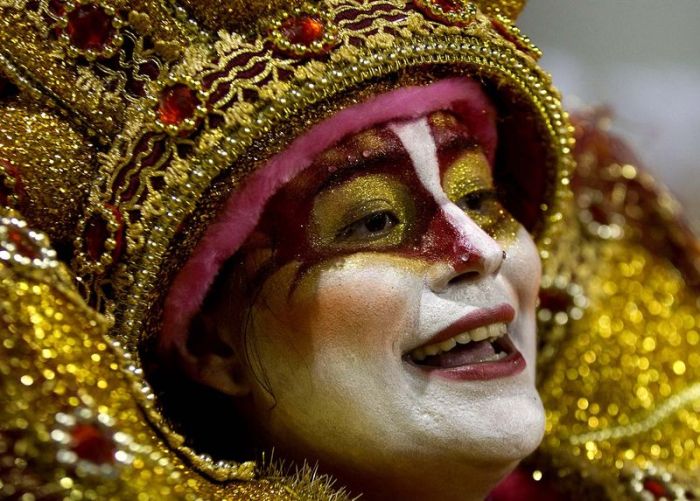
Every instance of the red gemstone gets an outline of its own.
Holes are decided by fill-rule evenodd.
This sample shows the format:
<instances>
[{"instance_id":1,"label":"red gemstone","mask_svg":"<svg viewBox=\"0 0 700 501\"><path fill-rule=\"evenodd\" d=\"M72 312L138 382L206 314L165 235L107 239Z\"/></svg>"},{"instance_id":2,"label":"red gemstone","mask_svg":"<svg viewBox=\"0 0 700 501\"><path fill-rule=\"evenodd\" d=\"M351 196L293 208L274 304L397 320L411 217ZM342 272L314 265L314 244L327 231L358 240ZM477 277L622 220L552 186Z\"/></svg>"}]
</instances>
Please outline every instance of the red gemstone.
<instances>
[{"instance_id":1,"label":"red gemstone","mask_svg":"<svg viewBox=\"0 0 700 501\"><path fill-rule=\"evenodd\" d=\"M11 228L8 232L8 239L15 246L16 252L30 259L35 259L39 257L39 251L37 247L24 232L15 228Z\"/></svg>"},{"instance_id":2,"label":"red gemstone","mask_svg":"<svg viewBox=\"0 0 700 501\"><path fill-rule=\"evenodd\" d=\"M643 486L645 490L649 492L653 495L655 499L668 498L673 497L666 487L659 481L655 479L651 478L646 478L643 482Z\"/></svg>"},{"instance_id":3,"label":"red gemstone","mask_svg":"<svg viewBox=\"0 0 700 501\"><path fill-rule=\"evenodd\" d=\"M160 103L158 112L160 121L167 125L178 125L185 120L194 116L197 104L197 102L194 90L183 84L177 84L163 90L160 99Z\"/></svg>"},{"instance_id":4,"label":"red gemstone","mask_svg":"<svg viewBox=\"0 0 700 501\"><path fill-rule=\"evenodd\" d=\"M114 29L112 23L113 19L105 13L104 9L100 6L92 4L78 6L78 7L68 13L68 22L66 30L72 44L77 47L83 50L93 50L98 51L103 49L110 40L114 33Z\"/></svg>"},{"instance_id":5,"label":"red gemstone","mask_svg":"<svg viewBox=\"0 0 700 501\"><path fill-rule=\"evenodd\" d=\"M70 431L71 439L71 448L77 455L81 459L97 464L113 464L116 447L111 437L106 436L105 432L96 426L89 424L78 424Z\"/></svg>"},{"instance_id":6,"label":"red gemstone","mask_svg":"<svg viewBox=\"0 0 700 501\"><path fill-rule=\"evenodd\" d=\"M282 24L280 30L290 43L308 46L317 41L321 40L325 33L325 26L323 22L317 18L310 15L302 15L288 18Z\"/></svg>"},{"instance_id":7,"label":"red gemstone","mask_svg":"<svg viewBox=\"0 0 700 501\"><path fill-rule=\"evenodd\" d=\"M457 1L453 0L433 0L436 5L440 7L443 12L451 13L460 11L462 7Z\"/></svg>"}]
</instances>

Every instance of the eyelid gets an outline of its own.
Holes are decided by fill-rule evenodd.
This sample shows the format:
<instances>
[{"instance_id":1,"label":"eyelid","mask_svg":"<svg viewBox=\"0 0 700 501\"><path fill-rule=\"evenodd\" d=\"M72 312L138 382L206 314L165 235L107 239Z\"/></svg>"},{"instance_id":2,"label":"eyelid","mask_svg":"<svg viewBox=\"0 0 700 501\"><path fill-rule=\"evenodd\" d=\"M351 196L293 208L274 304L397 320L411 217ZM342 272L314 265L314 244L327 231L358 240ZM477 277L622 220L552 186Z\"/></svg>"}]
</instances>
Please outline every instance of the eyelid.
<instances>
[{"instance_id":1,"label":"eyelid","mask_svg":"<svg viewBox=\"0 0 700 501\"><path fill-rule=\"evenodd\" d=\"M315 199L310 217L309 237L313 245L320 249L328 250L335 249L350 249L369 245L373 247L398 244L404 239L409 223L414 220L416 210L413 198L407 186L395 177L383 174L369 174L354 178L337 187L331 188L319 194ZM361 241L360 239L344 241L337 237L351 225L374 213L389 211L396 217L398 224L380 238Z\"/></svg>"},{"instance_id":2,"label":"eyelid","mask_svg":"<svg viewBox=\"0 0 700 501\"><path fill-rule=\"evenodd\" d=\"M455 201L462 199L467 194L482 189L492 189L494 186L490 164L480 149L476 148L470 148L461 153L445 171L442 177L442 184L445 192L450 200Z\"/></svg>"},{"instance_id":3,"label":"eyelid","mask_svg":"<svg viewBox=\"0 0 700 501\"><path fill-rule=\"evenodd\" d=\"M478 188L467 193L462 196L458 201L469 199L473 199L479 197L482 201L491 200L499 201L499 189L492 187L487 188Z\"/></svg>"},{"instance_id":4,"label":"eyelid","mask_svg":"<svg viewBox=\"0 0 700 501\"><path fill-rule=\"evenodd\" d=\"M350 207L340 219L340 224L343 229L362 220L367 217L380 212L391 211L393 208L390 202L384 199L372 199L370 200L362 201L362 203L356 204Z\"/></svg>"},{"instance_id":5,"label":"eyelid","mask_svg":"<svg viewBox=\"0 0 700 501\"><path fill-rule=\"evenodd\" d=\"M372 217L379 214L388 214L393 221L393 225L387 230L371 235L362 236L362 241L369 243L386 238L391 232L401 227L405 224L397 218L394 212L389 209L382 210L376 210L368 213L340 229L336 235L336 239L343 243L350 241L352 243L352 236L344 236L345 233L354 228L366 223L367 220Z\"/></svg>"}]
</instances>

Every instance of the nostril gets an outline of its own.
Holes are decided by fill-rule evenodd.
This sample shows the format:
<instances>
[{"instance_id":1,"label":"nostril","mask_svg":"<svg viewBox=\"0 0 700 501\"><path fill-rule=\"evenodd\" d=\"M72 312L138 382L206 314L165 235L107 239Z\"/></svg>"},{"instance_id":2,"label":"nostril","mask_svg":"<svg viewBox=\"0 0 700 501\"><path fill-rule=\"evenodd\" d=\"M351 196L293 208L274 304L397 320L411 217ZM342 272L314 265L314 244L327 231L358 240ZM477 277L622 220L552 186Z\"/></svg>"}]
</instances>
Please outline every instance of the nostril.
<instances>
[{"instance_id":1,"label":"nostril","mask_svg":"<svg viewBox=\"0 0 700 501\"><path fill-rule=\"evenodd\" d=\"M469 272L464 272L456 276L449 280L448 285L454 285L459 283L464 282L472 281L478 278L481 274L477 271L467 271Z\"/></svg>"}]
</instances>

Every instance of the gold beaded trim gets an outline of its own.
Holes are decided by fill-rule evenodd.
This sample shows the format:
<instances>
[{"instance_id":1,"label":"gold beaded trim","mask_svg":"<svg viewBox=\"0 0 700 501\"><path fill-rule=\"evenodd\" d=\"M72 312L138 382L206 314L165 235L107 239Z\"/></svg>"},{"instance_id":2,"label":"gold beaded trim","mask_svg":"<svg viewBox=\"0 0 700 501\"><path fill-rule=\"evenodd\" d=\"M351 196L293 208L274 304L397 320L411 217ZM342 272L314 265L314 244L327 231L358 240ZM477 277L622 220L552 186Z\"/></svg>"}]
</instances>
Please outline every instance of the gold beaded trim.
<instances>
[{"instance_id":1,"label":"gold beaded trim","mask_svg":"<svg viewBox=\"0 0 700 501\"><path fill-rule=\"evenodd\" d=\"M456 26L466 26L476 20L479 11L476 5L472 2L465 0L445 0L455 5L452 9L448 9L442 6L439 0L416 0L416 5L422 10L431 18L443 23Z\"/></svg>"},{"instance_id":2,"label":"gold beaded trim","mask_svg":"<svg viewBox=\"0 0 700 501\"><path fill-rule=\"evenodd\" d=\"M569 442L574 445L604 441L631 437L638 434L647 432L656 427L663 421L676 413L683 408L700 402L700 383L696 383L688 387L657 405L653 412L641 418L634 421L628 425L607 428L603 430L576 435L569 436Z\"/></svg>"}]
</instances>

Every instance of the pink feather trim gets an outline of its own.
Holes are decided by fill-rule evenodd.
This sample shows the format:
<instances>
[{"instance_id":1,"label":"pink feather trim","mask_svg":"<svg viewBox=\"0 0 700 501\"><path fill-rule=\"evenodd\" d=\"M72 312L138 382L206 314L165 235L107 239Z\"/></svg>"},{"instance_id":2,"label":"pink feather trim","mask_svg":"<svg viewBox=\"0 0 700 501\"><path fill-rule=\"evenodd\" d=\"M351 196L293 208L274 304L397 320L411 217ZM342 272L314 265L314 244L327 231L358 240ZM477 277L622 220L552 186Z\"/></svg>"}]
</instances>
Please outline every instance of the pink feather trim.
<instances>
[{"instance_id":1,"label":"pink feather trim","mask_svg":"<svg viewBox=\"0 0 700 501\"><path fill-rule=\"evenodd\" d=\"M266 202L285 184L313 163L315 157L344 138L373 126L388 122L412 119L440 110L451 110L462 118L476 142L480 143L492 164L495 156L497 137L494 108L479 84L466 77L444 79L426 86L405 87L376 96L364 102L343 110L314 126L309 131L292 142L288 148L270 159L265 166L252 174L241 188L229 197L222 211L206 231L190 258L176 276L166 298L160 343L162 348L168 348L185 340L191 319L200 308L220 268L240 247L255 228L263 212Z\"/></svg>"}]
</instances>

